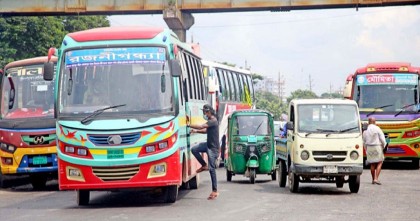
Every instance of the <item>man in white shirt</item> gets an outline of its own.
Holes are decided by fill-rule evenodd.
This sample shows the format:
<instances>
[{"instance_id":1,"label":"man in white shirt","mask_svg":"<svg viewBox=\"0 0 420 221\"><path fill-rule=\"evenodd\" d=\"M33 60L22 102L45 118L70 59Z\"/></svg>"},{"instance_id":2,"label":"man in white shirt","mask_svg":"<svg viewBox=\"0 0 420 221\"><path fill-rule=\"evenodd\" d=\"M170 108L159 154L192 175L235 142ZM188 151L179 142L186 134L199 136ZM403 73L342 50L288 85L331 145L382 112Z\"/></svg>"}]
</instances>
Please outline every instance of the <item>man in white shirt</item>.
<instances>
[{"instance_id":1,"label":"man in white shirt","mask_svg":"<svg viewBox=\"0 0 420 221\"><path fill-rule=\"evenodd\" d=\"M377 126L375 118L371 117L367 120L369 124L367 128L363 133L363 143L366 153L367 157L367 161L370 165L371 174L372 178L372 184L376 184L381 185L378 179L384 159L384 155L383 150L386 144L385 136L381 129Z\"/></svg>"}]
</instances>

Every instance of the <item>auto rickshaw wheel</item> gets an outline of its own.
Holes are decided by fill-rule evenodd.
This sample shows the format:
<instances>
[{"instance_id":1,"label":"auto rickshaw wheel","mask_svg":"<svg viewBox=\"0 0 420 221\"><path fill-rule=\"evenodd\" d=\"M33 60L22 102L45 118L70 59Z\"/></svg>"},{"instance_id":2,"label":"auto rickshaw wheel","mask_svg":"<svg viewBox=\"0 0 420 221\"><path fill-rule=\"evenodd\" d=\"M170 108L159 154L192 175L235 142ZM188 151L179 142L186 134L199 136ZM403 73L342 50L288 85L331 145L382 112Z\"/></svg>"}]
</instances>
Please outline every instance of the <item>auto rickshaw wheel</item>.
<instances>
[{"instance_id":1,"label":"auto rickshaw wheel","mask_svg":"<svg viewBox=\"0 0 420 221\"><path fill-rule=\"evenodd\" d=\"M289 172L289 188L292 193L296 193L298 192L299 184L299 176L293 173L294 172Z\"/></svg>"},{"instance_id":2,"label":"auto rickshaw wheel","mask_svg":"<svg viewBox=\"0 0 420 221\"><path fill-rule=\"evenodd\" d=\"M90 191L88 190L78 190L77 193L77 204L80 206L87 205L89 204L90 196Z\"/></svg>"},{"instance_id":3,"label":"auto rickshaw wheel","mask_svg":"<svg viewBox=\"0 0 420 221\"><path fill-rule=\"evenodd\" d=\"M256 175L256 171L255 168L251 168L253 169L249 169L249 173L251 185L252 184L256 183L255 182Z\"/></svg>"},{"instance_id":4,"label":"auto rickshaw wheel","mask_svg":"<svg viewBox=\"0 0 420 221\"><path fill-rule=\"evenodd\" d=\"M231 182L232 178L232 172L226 169L226 177L228 182Z\"/></svg>"},{"instance_id":5,"label":"auto rickshaw wheel","mask_svg":"<svg viewBox=\"0 0 420 221\"><path fill-rule=\"evenodd\" d=\"M275 181L277 176L277 174L276 170L273 170L271 174L272 181Z\"/></svg>"},{"instance_id":6,"label":"auto rickshaw wheel","mask_svg":"<svg viewBox=\"0 0 420 221\"><path fill-rule=\"evenodd\" d=\"M286 186L287 176L286 165L284 161L280 161L279 164L278 174L279 180L279 187L284 187Z\"/></svg>"}]
</instances>

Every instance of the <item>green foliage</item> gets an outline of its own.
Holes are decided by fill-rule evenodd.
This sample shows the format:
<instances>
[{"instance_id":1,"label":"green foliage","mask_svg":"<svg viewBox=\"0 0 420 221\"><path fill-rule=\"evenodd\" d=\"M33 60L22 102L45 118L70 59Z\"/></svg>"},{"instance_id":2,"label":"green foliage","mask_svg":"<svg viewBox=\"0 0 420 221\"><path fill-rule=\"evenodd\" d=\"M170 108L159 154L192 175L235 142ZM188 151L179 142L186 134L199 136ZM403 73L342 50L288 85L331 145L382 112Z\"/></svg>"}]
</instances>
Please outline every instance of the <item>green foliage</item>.
<instances>
[{"instance_id":1,"label":"green foliage","mask_svg":"<svg viewBox=\"0 0 420 221\"><path fill-rule=\"evenodd\" d=\"M8 63L14 61L28 58L47 55L49 47L59 47L63 38L67 33L99 27L109 26L109 22L105 16L60 16L58 17L50 16L16 17L0 18L0 67L4 66Z\"/></svg>"},{"instance_id":2,"label":"green foliage","mask_svg":"<svg viewBox=\"0 0 420 221\"><path fill-rule=\"evenodd\" d=\"M280 120L281 113L285 111L287 109L287 105L282 103L280 99L280 98L269 92L257 92L255 96L256 96L256 108L259 109L266 110L272 113L274 118L274 120Z\"/></svg>"},{"instance_id":3,"label":"green foliage","mask_svg":"<svg viewBox=\"0 0 420 221\"><path fill-rule=\"evenodd\" d=\"M251 74L253 81L254 86L258 81L264 80L262 79L265 78L261 75L256 73L253 73Z\"/></svg>"},{"instance_id":4,"label":"green foliage","mask_svg":"<svg viewBox=\"0 0 420 221\"><path fill-rule=\"evenodd\" d=\"M291 96L287 98L287 103L288 103L293 99L305 99L318 98L318 96L313 92L309 90L303 90L299 89L291 93Z\"/></svg>"},{"instance_id":5,"label":"green foliage","mask_svg":"<svg viewBox=\"0 0 420 221\"><path fill-rule=\"evenodd\" d=\"M343 95L339 93L326 93L328 92L321 94L321 98L343 98Z\"/></svg>"}]
</instances>

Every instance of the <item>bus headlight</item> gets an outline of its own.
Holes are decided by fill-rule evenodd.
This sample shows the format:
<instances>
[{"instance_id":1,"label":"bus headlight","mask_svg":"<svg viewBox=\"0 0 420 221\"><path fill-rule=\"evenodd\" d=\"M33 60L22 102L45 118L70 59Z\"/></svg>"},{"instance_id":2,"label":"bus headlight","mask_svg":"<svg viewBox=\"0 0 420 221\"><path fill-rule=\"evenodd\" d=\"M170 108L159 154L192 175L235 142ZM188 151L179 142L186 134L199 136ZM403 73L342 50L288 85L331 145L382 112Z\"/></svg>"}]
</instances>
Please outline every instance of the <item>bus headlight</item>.
<instances>
[{"instance_id":1,"label":"bus headlight","mask_svg":"<svg viewBox=\"0 0 420 221\"><path fill-rule=\"evenodd\" d=\"M309 158L309 152L305 150L301 152L301 159L304 160L308 160Z\"/></svg>"},{"instance_id":2,"label":"bus headlight","mask_svg":"<svg viewBox=\"0 0 420 221\"><path fill-rule=\"evenodd\" d=\"M353 160L357 160L359 157L359 155L357 151L352 151L350 154L350 158Z\"/></svg>"},{"instance_id":3,"label":"bus headlight","mask_svg":"<svg viewBox=\"0 0 420 221\"><path fill-rule=\"evenodd\" d=\"M10 153L14 153L16 151L16 147L12 145L9 145L5 143L0 143L0 149L6 152Z\"/></svg>"}]
</instances>

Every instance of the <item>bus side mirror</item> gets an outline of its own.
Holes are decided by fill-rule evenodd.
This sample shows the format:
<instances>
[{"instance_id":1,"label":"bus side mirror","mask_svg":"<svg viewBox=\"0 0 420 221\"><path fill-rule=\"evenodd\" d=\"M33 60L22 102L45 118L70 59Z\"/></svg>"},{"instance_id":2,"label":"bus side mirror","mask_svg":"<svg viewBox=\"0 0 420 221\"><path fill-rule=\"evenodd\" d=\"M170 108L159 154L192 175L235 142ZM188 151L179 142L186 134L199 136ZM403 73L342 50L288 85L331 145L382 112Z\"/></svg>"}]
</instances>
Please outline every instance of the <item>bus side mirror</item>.
<instances>
[{"instance_id":1,"label":"bus side mirror","mask_svg":"<svg viewBox=\"0 0 420 221\"><path fill-rule=\"evenodd\" d=\"M52 62L48 62L44 63L44 69L43 76L44 80L48 81L52 81L54 76L54 63Z\"/></svg>"},{"instance_id":2,"label":"bus side mirror","mask_svg":"<svg viewBox=\"0 0 420 221\"><path fill-rule=\"evenodd\" d=\"M175 77L180 77L182 72L181 67L178 61L174 59L170 59L172 60L169 60L169 64L171 72L171 75Z\"/></svg>"}]
</instances>

